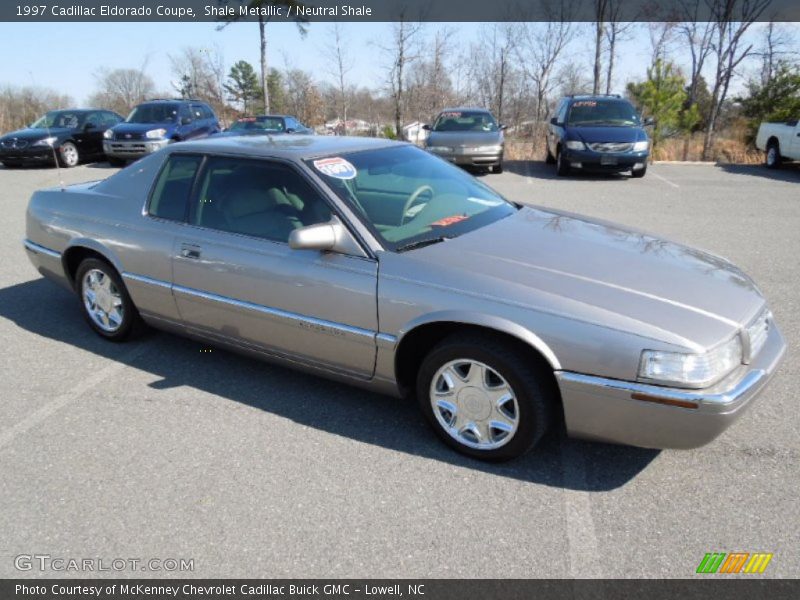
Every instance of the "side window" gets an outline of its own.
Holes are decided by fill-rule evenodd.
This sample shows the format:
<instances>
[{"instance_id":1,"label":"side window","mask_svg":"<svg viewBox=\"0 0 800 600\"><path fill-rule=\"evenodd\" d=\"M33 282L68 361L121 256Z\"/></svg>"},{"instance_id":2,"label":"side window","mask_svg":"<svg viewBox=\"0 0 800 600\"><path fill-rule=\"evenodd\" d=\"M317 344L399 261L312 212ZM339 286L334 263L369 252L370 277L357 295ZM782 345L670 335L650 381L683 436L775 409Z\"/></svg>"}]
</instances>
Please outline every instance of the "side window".
<instances>
[{"instance_id":1,"label":"side window","mask_svg":"<svg viewBox=\"0 0 800 600\"><path fill-rule=\"evenodd\" d=\"M567 112L569 105L569 101L564 101L561 106L558 113L558 123L562 123L566 122Z\"/></svg>"},{"instance_id":2,"label":"side window","mask_svg":"<svg viewBox=\"0 0 800 600\"><path fill-rule=\"evenodd\" d=\"M288 166L276 163L218 157L209 159L200 179L199 192L192 212L191 221L194 225L286 243L292 230L305 226L328 221L332 215L329 206L304 178Z\"/></svg>"},{"instance_id":3,"label":"side window","mask_svg":"<svg viewBox=\"0 0 800 600\"><path fill-rule=\"evenodd\" d=\"M205 105L204 104L201 108L205 119L209 119L213 120L216 119L215 115L213 111L209 106Z\"/></svg>"},{"instance_id":4,"label":"side window","mask_svg":"<svg viewBox=\"0 0 800 600\"><path fill-rule=\"evenodd\" d=\"M91 124L95 129L99 128L103 125L102 112L89 112L86 118L85 124Z\"/></svg>"},{"instance_id":5,"label":"side window","mask_svg":"<svg viewBox=\"0 0 800 600\"><path fill-rule=\"evenodd\" d=\"M113 113L109 112L103 112L103 125L106 127L112 127L122 121L123 119L117 115Z\"/></svg>"},{"instance_id":6,"label":"side window","mask_svg":"<svg viewBox=\"0 0 800 600\"><path fill-rule=\"evenodd\" d=\"M184 104L179 106L179 119L182 120L187 118L192 120L193 115L188 105Z\"/></svg>"},{"instance_id":7,"label":"side window","mask_svg":"<svg viewBox=\"0 0 800 600\"><path fill-rule=\"evenodd\" d=\"M189 196L191 191L194 178L201 161L200 156L174 154L170 156L160 173L151 196L148 213L153 216L170 220L183 221Z\"/></svg>"},{"instance_id":8,"label":"side window","mask_svg":"<svg viewBox=\"0 0 800 600\"><path fill-rule=\"evenodd\" d=\"M201 120L205 118L203 109L200 105L192 104L190 108L192 115L193 120Z\"/></svg>"},{"instance_id":9,"label":"side window","mask_svg":"<svg viewBox=\"0 0 800 600\"><path fill-rule=\"evenodd\" d=\"M298 129L298 125L297 121L293 118L291 117L287 117L286 120L286 128L288 129L292 129L296 130Z\"/></svg>"}]
</instances>

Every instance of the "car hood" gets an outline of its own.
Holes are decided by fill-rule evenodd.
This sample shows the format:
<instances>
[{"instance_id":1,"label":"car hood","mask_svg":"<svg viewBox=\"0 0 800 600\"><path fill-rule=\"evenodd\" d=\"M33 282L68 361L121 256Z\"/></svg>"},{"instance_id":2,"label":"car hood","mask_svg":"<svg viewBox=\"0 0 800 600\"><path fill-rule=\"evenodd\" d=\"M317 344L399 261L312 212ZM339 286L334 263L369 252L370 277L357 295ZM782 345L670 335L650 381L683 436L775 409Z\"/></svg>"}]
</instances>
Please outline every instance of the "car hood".
<instances>
[{"instance_id":1,"label":"car hood","mask_svg":"<svg viewBox=\"0 0 800 600\"><path fill-rule=\"evenodd\" d=\"M503 135L501 131L491 132L432 132L429 133L427 140L427 145L432 146L448 146L457 147L462 146L493 145L500 144L503 140Z\"/></svg>"},{"instance_id":2,"label":"car hood","mask_svg":"<svg viewBox=\"0 0 800 600\"><path fill-rule=\"evenodd\" d=\"M284 135L287 133L283 132L274 132L254 131L242 130L240 131L223 131L212 134L214 138L215 137L225 137L248 136L263 136Z\"/></svg>"},{"instance_id":3,"label":"car hood","mask_svg":"<svg viewBox=\"0 0 800 600\"><path fill-rule=\"evenodd\" d=\"M535 208L525 208L491 225L450 240L406 253L431 268L419 268L439 285L497 299L518 306L543 310L699 350L723 341L742 325L754 318L764 305L764 299L751 279L726 259L643 232L573 214Z\"/></svg>"},{"instance_id":4,"label":"car hood","mask_svg":"<svg viewBox=\"0 0 800 600\"><path fill-rule=\"evenodd\" d=\"M175 123L128 123L124 122L116 125L112 128L116 135L129 133L134 134L142 134L154 129L167 129L168 131L175 127Z\"/></svg>"},{"instance_id":5,"label":"car hood","mask_svg":"<svg viewBox=\"0 0 800 600\"><path fill-rule=\"evenodd\" d=\"M587 143L608 142L630 143L647 139L646 134L642 128L638 127L612 126L571 126L567 128L567 134L569 139L573 139L580 140Z\"/></svg>"},{"instance_id":6,"label":"car hood","mask_svg":"<svg viewBox=\"0 0 800 600\"><path fill-rule=\"evenodd\" d=\"M25 128L11 132L0 137L0 141L7 138L14 138L27 140L29 141L42 139L51 136L61 136L70 134L75 130L67 128L52 128L48 129L42 128Z\"/></svg>"}]
</instances>

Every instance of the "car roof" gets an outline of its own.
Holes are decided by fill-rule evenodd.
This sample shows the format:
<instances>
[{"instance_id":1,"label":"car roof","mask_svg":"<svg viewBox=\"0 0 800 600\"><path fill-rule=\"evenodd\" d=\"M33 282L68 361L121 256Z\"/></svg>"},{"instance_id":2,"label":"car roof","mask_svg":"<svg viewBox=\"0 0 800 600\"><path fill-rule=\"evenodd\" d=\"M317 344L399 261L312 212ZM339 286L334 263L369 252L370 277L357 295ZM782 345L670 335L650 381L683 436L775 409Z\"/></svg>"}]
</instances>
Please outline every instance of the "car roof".
<instances>
[{"instance_id":1,"label":"car roof","mask_svg":"<svg viewBox=\"0 0 800 600\"><path fill-rule=\"evenodd\" d=\"M568 100L599 100L620 101L629 102L629 100L618 95L606 95L600 94L596 95L587 94L583 95L573 95L565 97Z\"/></svg>"},{"instance_id":2,"label":"car roof","mask_svg":"<svg viewBox=\"0 0 800 600\"><path fill-rule=\"evenodd\" d=\"M194 141L183 142L169 147L173 152L195 152L217 154L229 154L251 157L273 157L300 160L317 157L390 147L395 146L410 145L406 142L398 142L377 138L347 136L279 135L264 135L262 136L241 136L219 137L213 136Z\"/></svg>"},{"instance_id":3,"label":"car roof","mask_svg":"<svg viewBox=\"0 0 800 600\"><path fill-rule=\"evenodd\" d=\"M490 114L492 112L488 109L480 107L452 107L450 108L445 108L438 112L440 113L447 112L468 111L477 112L482 112Z\"/></svg>"}]
</instances>

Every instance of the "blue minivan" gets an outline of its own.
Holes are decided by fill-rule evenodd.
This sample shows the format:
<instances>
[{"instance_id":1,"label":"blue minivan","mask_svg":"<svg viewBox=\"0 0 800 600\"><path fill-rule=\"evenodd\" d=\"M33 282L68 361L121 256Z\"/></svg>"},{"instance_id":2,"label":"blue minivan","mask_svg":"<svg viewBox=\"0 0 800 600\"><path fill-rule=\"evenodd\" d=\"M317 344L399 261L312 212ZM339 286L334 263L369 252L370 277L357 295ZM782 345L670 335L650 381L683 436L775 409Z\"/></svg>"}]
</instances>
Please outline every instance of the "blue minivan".
<instances>
[{"instance_id":1,"label":"blue minivan","mask_svg":"<svg viewBox=\"0 0 800 600\"><path fill-rule=\"evenodd\" d=\"M632 177L643 177L646 173L650 147L649 137L643 128L653 124L651 119L642 120L633 105L627 100L618 96L569 96L560 101L548 126L546 159L548 164L555 164L558 176L566 176L573 170L616 173L630 170Z\"/></svg>"},{"instance_id":2,"label":"blue minivan","mask_svg":"<svg viewBox=\"0 0 800 600\"><path fill-rule=\"evenodd\" d=\"M104 132L103 148L110 164L114 166L123 166L127 160L133 160L156 151L173 142L202 138L220 131L219 121L213 110L206 103L195 100L150 100L140 104L133 109L125 121L109 129Z\"/></svg>"}]
</instances>

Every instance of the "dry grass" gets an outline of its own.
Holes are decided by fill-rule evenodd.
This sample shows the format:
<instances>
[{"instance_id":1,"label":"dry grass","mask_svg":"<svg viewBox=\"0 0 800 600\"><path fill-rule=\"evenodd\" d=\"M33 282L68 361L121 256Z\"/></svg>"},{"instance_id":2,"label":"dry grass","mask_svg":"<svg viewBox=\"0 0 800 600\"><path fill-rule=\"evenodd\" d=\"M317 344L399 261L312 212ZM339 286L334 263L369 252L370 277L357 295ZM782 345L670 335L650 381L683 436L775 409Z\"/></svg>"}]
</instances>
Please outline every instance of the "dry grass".
<instances>
[{"instance_id":1,"label":"dry grass","mask_svg":"<svg viewBox=\"0 0 800 600\"><path fill-rule=\"evenodd\" d=\"M758 164L763 162L763 154L740 138L728 137L724 134L715 141L710 161L726 164ZM686 138L672 138L664 141L654 149L652 160L659 161L701 161L703 140L702 134L696 134L688 139L688 145ZM545 156L545 144L543 135L527 139L508 138L506 142L506 150L505 157L509 160L543 160Z\"/></svg>"}]
</instances>

